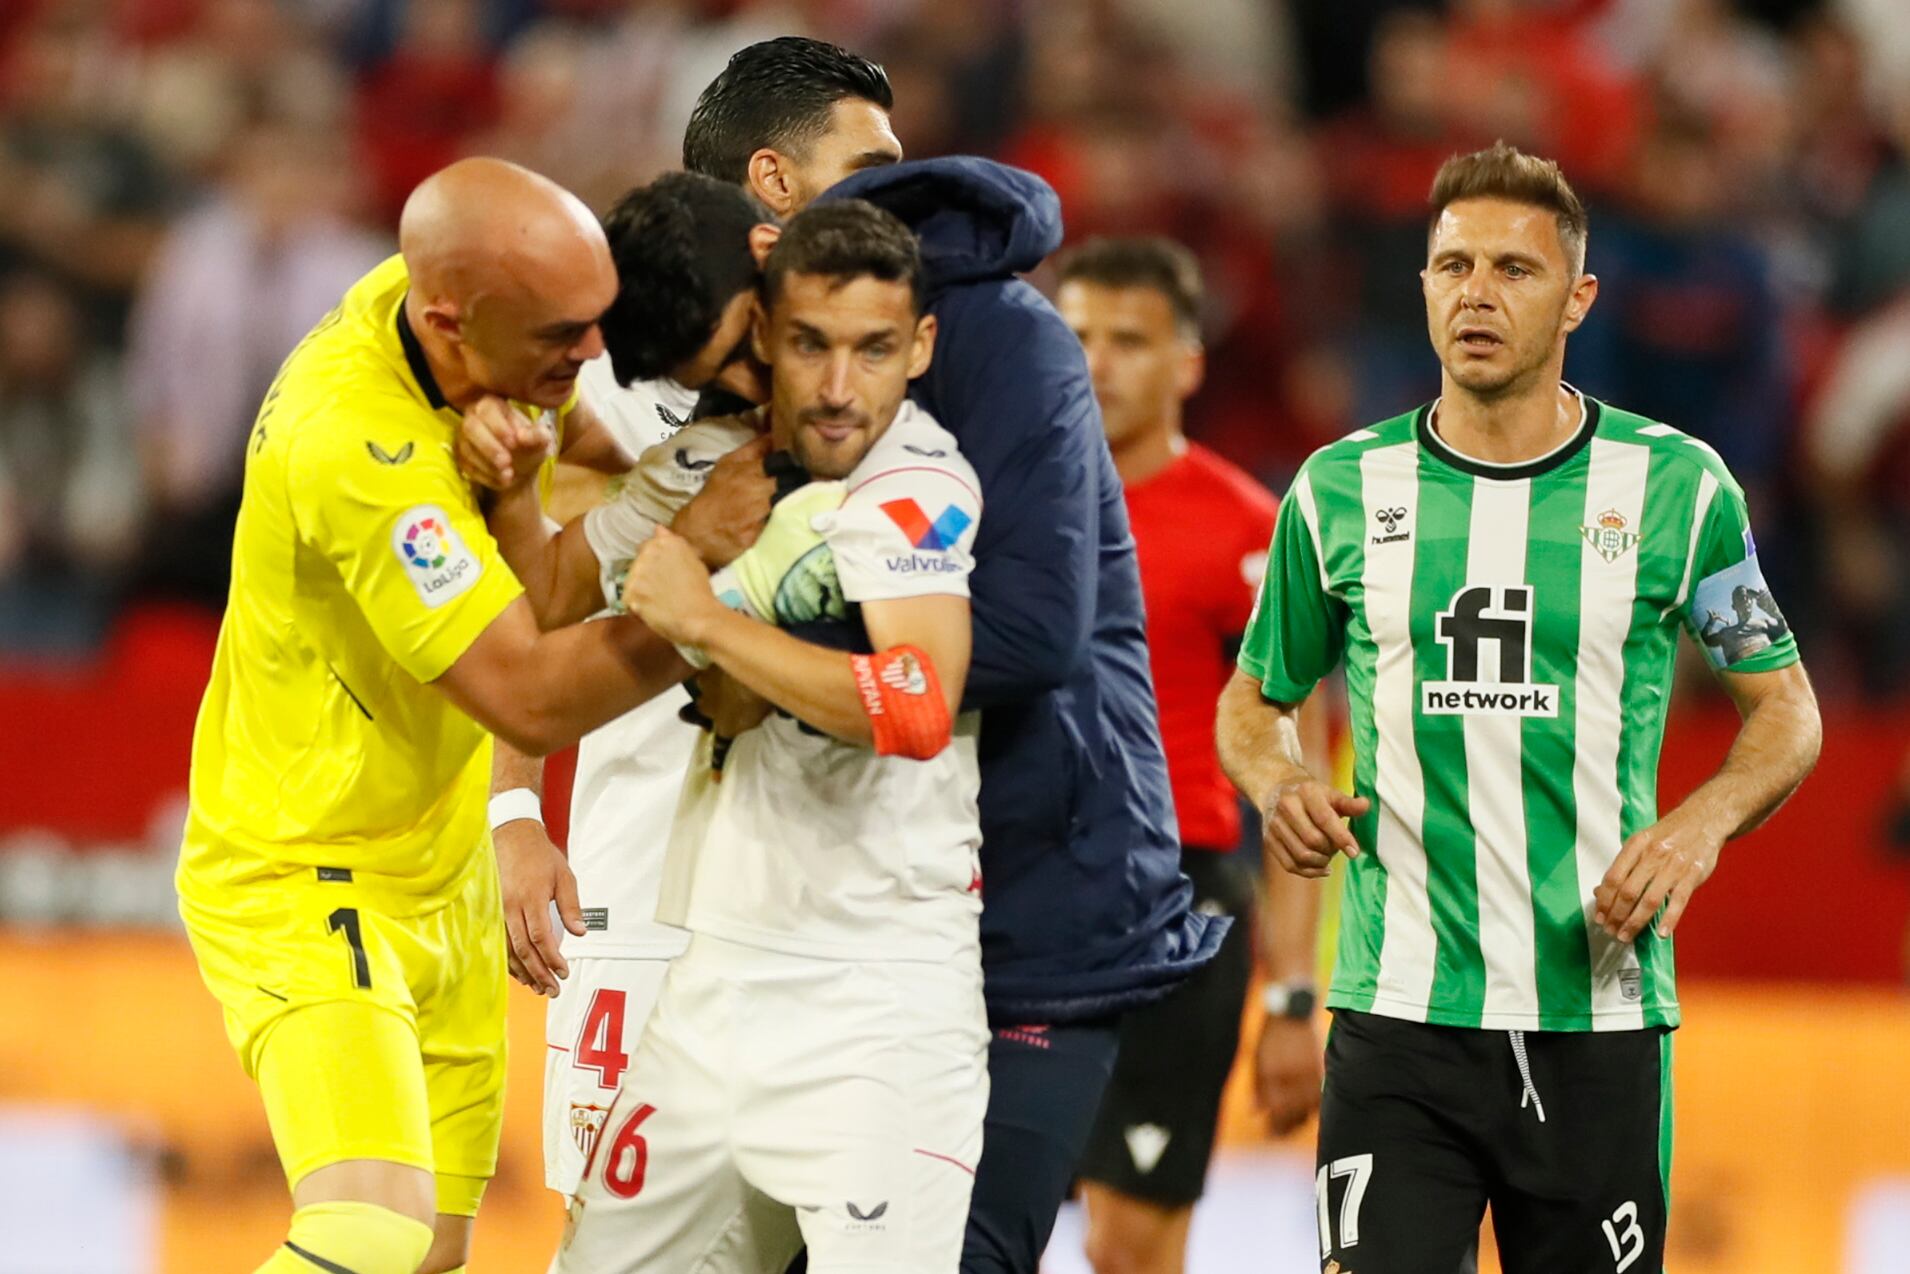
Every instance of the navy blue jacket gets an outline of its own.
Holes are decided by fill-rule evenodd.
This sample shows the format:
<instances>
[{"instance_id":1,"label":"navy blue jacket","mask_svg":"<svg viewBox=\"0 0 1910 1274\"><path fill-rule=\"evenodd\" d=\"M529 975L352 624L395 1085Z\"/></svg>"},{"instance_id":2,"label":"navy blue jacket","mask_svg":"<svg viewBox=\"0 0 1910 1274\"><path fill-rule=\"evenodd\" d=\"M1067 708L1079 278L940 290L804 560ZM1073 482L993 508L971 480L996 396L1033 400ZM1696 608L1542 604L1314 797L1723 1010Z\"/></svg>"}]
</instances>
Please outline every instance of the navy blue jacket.
<instances>
[{"instance_id":1,"label":"navy blue jacket","mask_svg":"<svg viewBox=\"0 0 1910 1274\"><path fill-rule=\"evenodd\" d=\"M1080 1020L1159 997L1216 953L1228 921L1191 912L1150 676L1138 569L1120 481L1111 461L1081 347L1049 302L1015 273L1035 268L1063 240L1058 196L1033 174L976 158L943 158L865 170L832 189L824 198L864 198L896 213L920 238L937 334L932 367L913 386L912 397L954 435L979 476L984 504L971 582L974 641L963 706L981 709L982 949L989 1014L998 1024Z\"/></svg>"}]
</instances>

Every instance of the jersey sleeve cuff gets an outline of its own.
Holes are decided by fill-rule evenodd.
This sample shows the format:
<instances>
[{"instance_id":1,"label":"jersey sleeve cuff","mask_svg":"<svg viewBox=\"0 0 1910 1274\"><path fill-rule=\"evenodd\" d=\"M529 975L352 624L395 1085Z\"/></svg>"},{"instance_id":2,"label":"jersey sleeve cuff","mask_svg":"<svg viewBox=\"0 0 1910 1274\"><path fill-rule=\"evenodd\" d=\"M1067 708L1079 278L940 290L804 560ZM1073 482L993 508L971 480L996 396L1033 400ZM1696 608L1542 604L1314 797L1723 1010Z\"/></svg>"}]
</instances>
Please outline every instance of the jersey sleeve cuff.
<instances>
[{"instance_id":1,"label":"jersey sleeve cuff","mask_svg":"<svg viewBox=\"0 0 1910 1274\"><path fill-rule=\"evenodd\" d=\"M1268 676L1260 678L1260 692L1263 699L1269 703L1297 704L1302 702L1311 694L1317 683L1309 684L1288 681L1278 677Z\"/></svg>"},{"instance_id":2,"label":"jersey sleeve cuff","mask_svg":"<svg viewBox=\"0 0 1910 1274\"><path fill-rule=\"evenodd\" d=\"M1258 683L1262 698L1269 702L1296 703L1303 701L1313 690L1317 682L1303 684L1276 676L1260 665L1260 661L1244 649L1235 662L1238 669Z\"/></svg>"},{"instance_id":3,"label":"jersey sleeve cuff","mask_svg":"<svg viewBox=\"0 0 1910 1274\"><path fill-rule=\"evenodd\" d=\"M952 574L947 576L910 582L902 581L877 581L840 579L844 600L855 604L901 600L929 596L952 596L969 598L971 594L967 574Z\"/></svg>"},{"instance_id":4,"label":"jersey sleeve cuff","mask_svg":"<svg viewBox=\"0 0 1910 1274\"><path fill-rule=\"evenodd\" d=\"M453 620L434 635L418 650L402 662L407 670L423 684L433 682L452 666L503 611L523 593L523 587L500 559L465 599L460 599Z\"/></svg>"},{"instance_id":5,"label":"jersey sleeve cuff","mask_svg":"<svg viewBox=\"0 0 1910 1274\"><path fill-rule=\"evenodd\" d=\"M1720 672L1737 673L1758 673L1776 671L1798 663L1801 657L1794 638L1780 645L1716 670Z\"/></svg>"}]
</instances>

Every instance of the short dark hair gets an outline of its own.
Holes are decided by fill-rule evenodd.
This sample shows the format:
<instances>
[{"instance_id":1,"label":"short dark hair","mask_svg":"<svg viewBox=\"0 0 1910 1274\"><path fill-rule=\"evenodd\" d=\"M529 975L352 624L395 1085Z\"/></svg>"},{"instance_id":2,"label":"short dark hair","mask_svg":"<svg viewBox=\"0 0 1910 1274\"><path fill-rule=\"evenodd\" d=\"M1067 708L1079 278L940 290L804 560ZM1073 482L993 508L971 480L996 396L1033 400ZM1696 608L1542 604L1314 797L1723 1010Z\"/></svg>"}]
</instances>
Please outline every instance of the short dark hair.
<instances>
[{"instance_id":1,"label":"short dark hair","mask_svg":"<svg viewBox=\"0 0 1910 1274\"><path fill-rule=\"evenodd\" d=\"M767 146L800 156L828 130L833 106L844 99L866 100L887 111L893 108L893 93L886 73L880 65L830 43L797 36L785 36L753 44L734 54L723 71L701 92L683 138L684 169L736 184L746 182L749 157Z\"/></svg>"},{"instance_id":2,"label":"short dark hair","mask_svg":"<svg viewBox=\"0 0 1910 1274\"><path fill-rule=\"evenodd\" d=\"M1440 216L1451 203L1467 198L1499 198L1548 209L1555 214L1561 244L1574 275L1583 271L1589 224L1585 207L1555 161L1526 154L1502 139L1489 148L1448 158L1439 169L1429 195L1431 213L1428 228L1429 246Z\"/></svg>"},{"instance_id":3,"label":"short dark hair","mask_svg":"<svg viewBox=\"0 0 1910 1274\"><path fill-rule=\"evenodd\" d=\"M1092 238L1062 254L1058 266L1060 283L1078 281L1111 288L1149 288L1159 293L1168 303L1184 336L1198 339L1204 296L1200 267L1194 254L1182 244L1163 236L1123 238Z\"/></svg>"},{"instance_id":4,"label":"short dark hair","mask_svg":"<svg viewBox=\"0 0 1910 1274\"><path fill-rule=\"evenodd\" d=\"M737 294L755 286L759 271L749 246L750 229L774 219L740 187L695 174L671 172L627 193L602 219L619 280L618 296L599 322L616 377L623 384L660 377L694 355L711 339L725 308Z\"/></svg>"},{"instance_id":5,"label":"short dark hair","mask_svg":"<svg viewBox=\"0 0 1910 1274\"><path fill-rule=\"evenodd\" d=\"M925 289L919 245L905 224L893 214L863 200L845 199L811 205L788 222L764 265L764 299L773 305L787 275L796 274L829 277L840 285L862 277L908 284L914 314L922 313Z\"/></svg>"}]
</instances>

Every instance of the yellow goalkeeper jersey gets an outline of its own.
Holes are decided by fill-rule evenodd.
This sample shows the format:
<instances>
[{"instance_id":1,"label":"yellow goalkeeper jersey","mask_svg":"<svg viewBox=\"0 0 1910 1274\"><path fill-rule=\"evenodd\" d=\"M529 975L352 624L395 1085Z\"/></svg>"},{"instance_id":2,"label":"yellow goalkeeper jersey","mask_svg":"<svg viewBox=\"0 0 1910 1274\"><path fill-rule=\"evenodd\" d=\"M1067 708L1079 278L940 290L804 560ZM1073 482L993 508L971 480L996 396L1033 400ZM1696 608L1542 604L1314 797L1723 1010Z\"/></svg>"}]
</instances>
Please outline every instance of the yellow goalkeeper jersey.
<instances>
[{"instance_id":1,"label":"yellow goalkeeper jersey","mask_svg":"<svg viewBox=\"0 0 1910 1274\"><path fill-rule=\"evenodd\" d=\"M184 901L233 912L271 905L268 884L320 869L353 877L425 909L441 899L486 838L490 736L430 686L521 591L489 533L451 451L459 414L446 405L401 310L409 276L396 256L361 279L289 356L264 401L249 443L228 605L194 737L188 819L177 884Z\"/></svg>"}]
</instances>

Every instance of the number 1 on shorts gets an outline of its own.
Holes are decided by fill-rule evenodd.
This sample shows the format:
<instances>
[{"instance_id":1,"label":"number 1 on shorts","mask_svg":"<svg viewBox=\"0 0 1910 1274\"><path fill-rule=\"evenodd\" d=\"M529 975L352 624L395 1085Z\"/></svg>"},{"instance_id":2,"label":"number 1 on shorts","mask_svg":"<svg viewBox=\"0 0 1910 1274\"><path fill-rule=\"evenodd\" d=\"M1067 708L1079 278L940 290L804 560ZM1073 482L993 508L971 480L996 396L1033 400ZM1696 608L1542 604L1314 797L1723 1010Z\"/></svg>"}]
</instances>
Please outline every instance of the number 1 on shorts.
<instances>
[{"instance_id":1,"label":"number 1 on shorts","mask_svg":"<svg viewBox=\"0 0 1910 1274\"><path fill-rule=\"evenodd\" d=\"M340 907L328 916L328 933L344 932L353 957L354 985L360 989L370 989L371 981L368 957L364 946L359 914L356 908Z\"/></svg>"}]
</instances>

